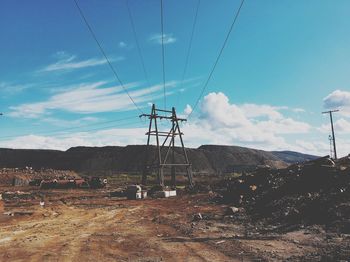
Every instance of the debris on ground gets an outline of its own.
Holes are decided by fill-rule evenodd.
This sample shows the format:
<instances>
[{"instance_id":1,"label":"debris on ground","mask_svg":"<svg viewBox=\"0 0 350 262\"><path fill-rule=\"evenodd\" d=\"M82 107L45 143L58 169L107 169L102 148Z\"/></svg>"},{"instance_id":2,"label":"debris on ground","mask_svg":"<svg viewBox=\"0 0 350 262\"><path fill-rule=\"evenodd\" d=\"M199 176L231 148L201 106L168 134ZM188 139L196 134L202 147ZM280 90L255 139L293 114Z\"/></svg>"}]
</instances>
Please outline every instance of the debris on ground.
<instances>
[{"instance_id":1,"label":"debris on ground","mask_svg":"<svg viewBox=\"0 0 350 262\"><path fill-rule=\"evenodd\" d=\"M61 189L88 188L92 188L96 189L99 188L103 188L105 187L107 183L107 179L105 179L98 177L90 177L82 179L83 178L68 178L64 177L66 178L53 179L49 180L45 179L41 181L39 185L41 189Z\"/></svg>"},{"instance_id":2,"label":"debris on ground","mask_svg":"<svg viewBox=\"0 0 350 262\"><path fill-rule=\"evenodd\" d=\"M174 261L181 255L189 260L214 261L347 261L350 256L349 220L350 216L350 156L336 161L326 157L311 162L291 165L287 168L276 170L266 166L257 167L254 172L224 177L205 177L203 181L197 177L196 190L191 191L183 187L177 189L177 197L165 199L148 198L143 201L132 201L125 199L127 188L124 180L120 185L111 183L108 187L100 189L91 189L77 188L73 190L41 189L39 183L35 186L13 187L11 183L7 183L1 187L3 210L0 214L0 260L79 260L88 261L97 256L99 261ZM59 180L61 176L35 176L35 170L28 168L27 174L32 179ZM148 189L148 194L164 190L160 186ZM133 181L136 188L135 194L146 189ZM82 184L85 179L78 176L71 179ZM72 244L67 249L67 242ZM21 176L19 169L16 175Z\"/></svg>"},{"instance_id":3,"label":"debris on ground","mask_svg":"<svg viewBox=\"0 0 350 262\"><path fill-rule=\"evenodd\" d=\"M199 221L203 219L203 217L201 213L198 213L193 216L193 221Z\"/></svg>"},{"instance_id":4,"label":"debris on ground","mask_svg":"<svg viewBox=\"0 0 350 262\"><path fill-rule=\"evenodd\" d=\"M232 215L237 213L238 211L239 213L239 208L235 207L228 207L227 210L227 215Z\"/></svg>"},{"instance_id":5,"label":"debris on ground","mask_svg":"<svg viewBox=\"0 0 350 262\"><path fill-rule=\"evenodd\" d=\"M47 180L54 179L81 178L78 174L72 171L64 170L42 169L36 170L31 167L27 167L23 168L0 168L0 185L17 186L28 186L26 185L35 186L40 186L41 181L45 179Z\"/></svg>"},{"instance_id":6,"label":"debris on ground","mask_svg":"<svg viewBox=\"0 0 350 262\"><path fill-rule=\"evenodd\" d=\"M147 198L147 192L146 190L142 190L142 187L139 185L128 185L125 192L126 197L130 200L143 199Z\"/></svg>"},{"instance_id":7,"label":"debris on ground","mask_svg":"<svg viewBox=\"0 0 350 262\"><path fill-rule=\"evenodd\" d=\"M250 174L244 174L239 179L229 180L225 181L225 189L222 193L222 201L226 203L233 204L239 207L247 208L249 214L257 221L266 220L266 222L285 226L298 225L310 225L317 224L324 225L329 229L335 230L342 233L350 234L350 158L347 157L334 161L327 156L302 164L296 164L284 169L275 170L266 168L257 170Z\"/></svg>"},{"instance_id":8,"label":"debris on ground","mask_svg":"<svg viewBox=\"0 0 350 262\"><path fill-rule=\"evenodd\" d=\"M16 191L6 191L2 193L2 197L4 201L6 201L20 199L26 200L27 199L34 199L36 194L30 192Z\"/></svg>"}]
</instances>

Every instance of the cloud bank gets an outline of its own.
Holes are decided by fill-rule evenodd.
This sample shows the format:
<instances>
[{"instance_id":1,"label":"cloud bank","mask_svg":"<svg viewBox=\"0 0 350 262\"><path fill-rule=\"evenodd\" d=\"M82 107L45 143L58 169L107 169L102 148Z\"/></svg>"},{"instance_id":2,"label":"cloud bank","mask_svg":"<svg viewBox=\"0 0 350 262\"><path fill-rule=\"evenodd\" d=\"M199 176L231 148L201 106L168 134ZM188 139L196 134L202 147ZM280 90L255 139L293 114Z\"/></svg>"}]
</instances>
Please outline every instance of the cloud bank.
<instances>
[{"instance_id":1,"label":"cloud bank","mask_svg":"<svg viewBox=\"0 0 350 262\"><path fill-rule=\"evenodd\" d=\"M123 111L134 110L135 108L133 104L121 86L111 86L106 82L97 82L82 84L77 86L60 92L50 97L45 101L32 103L23 104L16 106L10 107L11 112L8 114L13 117L36 118L49 114L54 111L57 110L80 114L86 114L108 112ZM143 106L144 103L157 99L163 96L162 90L163 86L162 84L154 85L146 88L142 88L136 83L125 84L124 86L128 91L130 95L134 100L136 104ZM170 89L177 87L177 81L170 81L165 84L167 90L167 95L170 95L174 92Z\"/></svg>"}]
</instances>

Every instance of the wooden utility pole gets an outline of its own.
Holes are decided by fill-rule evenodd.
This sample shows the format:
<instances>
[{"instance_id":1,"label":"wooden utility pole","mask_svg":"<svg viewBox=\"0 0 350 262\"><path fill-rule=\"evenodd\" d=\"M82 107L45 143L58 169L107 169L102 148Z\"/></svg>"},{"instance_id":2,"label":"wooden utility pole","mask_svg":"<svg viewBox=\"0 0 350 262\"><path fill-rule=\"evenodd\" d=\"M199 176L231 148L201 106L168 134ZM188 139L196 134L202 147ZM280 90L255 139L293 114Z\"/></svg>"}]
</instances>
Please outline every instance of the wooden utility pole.
<instances>
[{"instance_id":1,"label":"wooden utility pole","mask_svg":"<svg viewBox=\"0 0 350 262\"><path fill-rule=\"evenodd\" d=\"M336 161L337 157L336 144L334 128L333 122L333 118L332 114L335 112L337 112L340 110L332 110L328 111L322 112L322 114L329 114L330 118L331 127L332 135L333 146L334 158Z\"/></svg>"},{"instance_id":2,"label":"wooden utility pole","mask_svg":"<svg viewBox=\"0 0 350 262\"><path fill-rule=\"evenodd\" d=\"M152 106L151 114L141 114L140 117L148 117L150 121L148 132L145 134L148 136L147 141L147 146L142 177L142 184L147 185L147 177L150 173L152 169L157 169L157 181L160 186L164 186L164 175L163 171L165 167L171 167L171 185L176 188L176 167L185 166L190 187L193 187L192 171L191 167L184 144L182 136L183 134L180 129L179 122L187 121L186 119L177 117L175 108L173 107L171 111L167 110L157 109L154 103ZM184 158L184 163L175 163L175 137L179 138L181 144L182 154ZM171 130L167 132L159 131L157 120L163 120L161 119L170 120L172 124ZM149 165L150 153L150 144L151 136L156 136L156 153L155 160ZM171 163L167 163L168 157L171 150ZM164 141L160 144L160 137L165 137ZM166 149L164 156L163 149Z\"/></svg>"}]
</instances>

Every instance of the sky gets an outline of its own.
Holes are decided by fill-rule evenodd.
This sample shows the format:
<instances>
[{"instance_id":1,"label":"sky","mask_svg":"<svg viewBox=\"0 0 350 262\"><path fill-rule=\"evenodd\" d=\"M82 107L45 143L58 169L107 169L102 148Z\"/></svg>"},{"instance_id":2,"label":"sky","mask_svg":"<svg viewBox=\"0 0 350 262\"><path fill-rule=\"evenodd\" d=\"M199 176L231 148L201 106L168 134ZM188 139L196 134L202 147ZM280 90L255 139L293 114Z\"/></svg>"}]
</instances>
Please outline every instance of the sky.
<instances>
[{"instance_id":1,"label":"sky","mask_svg":"<svg viewBox=\"0 0 350 262\"><path fill-rule=\"evenodd\" d=\"M208 77L240 4L240 0L201 0L198 6L198 0L163 0L164 28L164 65L166 94L164 100L160 12L160 0L78 0L79 5L122 84L118 81L82 19L73 0L50 1L44 0L2 0L0 12L0 111L4 114L0 118L0 147L19 148L41 148L65 150L74 146L93 146L145 144L148 120L138 117L140 112L149 113L153 103L160 108L176 108L178 115L185 117L191 113L187 122L181 125L186 146L197 147L203 144L235 145L268 150L290 150L319 155L329 154L330 118L320 112L332 109L340 109L334 116L338 155L343 156L350 153L350 15L350 0L265 0L246 0L213 74L197 106L193 108ZM198 13L190 49L190 41L197 5ZM169 123L162 121L159 126L165 131ZM124 90L132 97L138 108L137 109ZM134 19L130 20L127 4Z\"/></svg>"}]
</instances>

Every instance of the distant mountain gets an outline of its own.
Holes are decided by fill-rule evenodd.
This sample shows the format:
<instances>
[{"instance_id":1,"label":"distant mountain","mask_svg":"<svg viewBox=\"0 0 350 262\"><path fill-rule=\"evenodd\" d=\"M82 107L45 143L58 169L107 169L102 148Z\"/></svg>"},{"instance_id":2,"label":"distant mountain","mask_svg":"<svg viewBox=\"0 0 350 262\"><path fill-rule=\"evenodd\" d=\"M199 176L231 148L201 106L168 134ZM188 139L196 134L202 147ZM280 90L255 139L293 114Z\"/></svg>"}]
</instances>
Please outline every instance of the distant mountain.
<instances>
[{"instance_id":1,"label":"distant mountain","mask_svg":"<svg viewBox=\"0 0 350 262\"><path fill-rule=\"evenodd\" d=\"M278 157L281 160L287 163L291 164L295 163L299 163L313 160L317 158L319 158L319 156L310 155L308 154L304 154L292 151L272 151L271 153Z\"/></svg>"},{"instance_id":2,"label":"distant mountain","mask_svg":"<svg viewBox=\"0 0 350 262\"><path fill-rule=\"evenodd\" d=\"M123 173L133 173L142 171L146 150L146 146L142 145L132 145L123 147L116 146L96 147L75 147L71 148L66 151L50 150L20 149L0 149L0 167L5 167L20 168L28 166L32 167L36 169L47 168L62 170L71 170L83 174L91 175ZM196 149L188 148L187 151L194 172L207 173L228 173L236 171L248 171L253 169L260 165L268 165L274 168L281 168L293 163L307 161L317 157L294 152L285 151L279 152L271 152L235 146L203 145ZM178 162L182 161L181 148L176 148L175 153L175 161ZM151 147L150 156L155 156L155 147Z\"/></svg>"}]
</instances>

